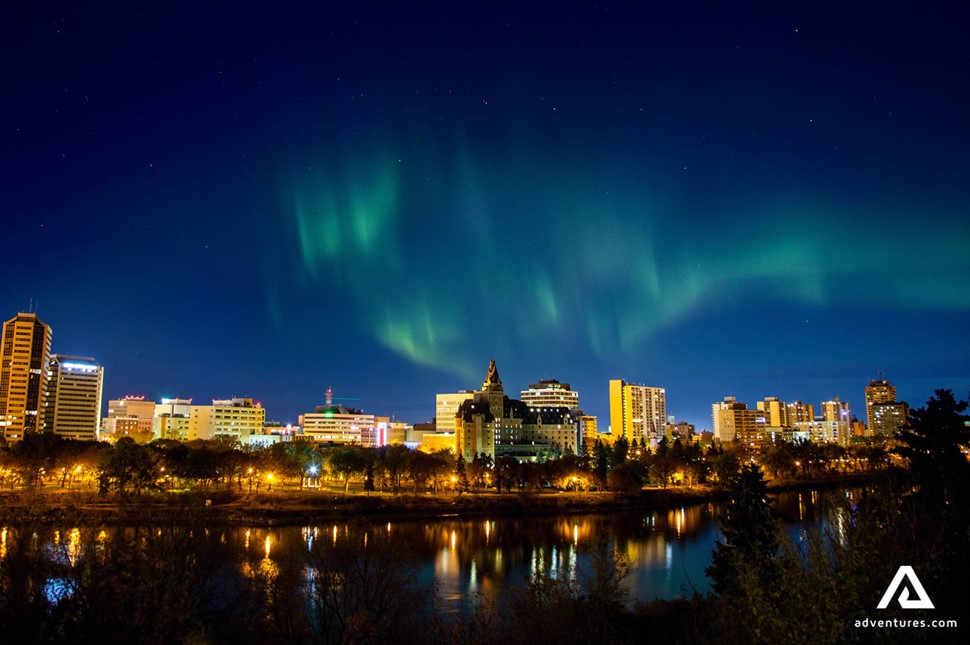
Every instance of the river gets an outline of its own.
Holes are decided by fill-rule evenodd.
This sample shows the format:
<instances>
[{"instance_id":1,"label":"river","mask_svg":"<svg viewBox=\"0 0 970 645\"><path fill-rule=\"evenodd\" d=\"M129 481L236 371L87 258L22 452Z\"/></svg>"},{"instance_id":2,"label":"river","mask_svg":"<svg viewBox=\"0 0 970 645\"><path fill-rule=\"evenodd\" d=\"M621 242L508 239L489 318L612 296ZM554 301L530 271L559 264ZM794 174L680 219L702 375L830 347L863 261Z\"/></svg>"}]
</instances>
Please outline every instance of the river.
<instances>
[{"instance_id":1,"label":"river","mask_svg":"<svg viewBox=\"0 0 970 645\"><path fill-rule=\"evenodd\" d=\"M482 519L442 519L380 523L355 522L312 526L204 528L205 558L218 551L223 568L249 576L257 575L274 576L297 561L293 554L340 546L354 548L354 544L388 543L416 558L417 580L424 584L435 583L442 610L459 611L482 597L502 607L512 586L522 584L537 572L560 578L580 579L589 572L595 553L602 550L623 555L630 565L624 584L629 601L682 598L709 590L705 574L718 534L717 521L721 504L711 502L659 511ZM28 532L11 527L0 527L0 559L6 558L15 541L27 540L70 568L80 558L114 542L150 535L154 528L33 528ZM820 511L835 498L853 497L856 493L843 491L824 493L783 493L776 496L775 504L785 521L788 533L796 538L822 523L830 526L834 516ZM52 599L65 592L55 577L48 584Z\"/></svg>"}]
</instances>

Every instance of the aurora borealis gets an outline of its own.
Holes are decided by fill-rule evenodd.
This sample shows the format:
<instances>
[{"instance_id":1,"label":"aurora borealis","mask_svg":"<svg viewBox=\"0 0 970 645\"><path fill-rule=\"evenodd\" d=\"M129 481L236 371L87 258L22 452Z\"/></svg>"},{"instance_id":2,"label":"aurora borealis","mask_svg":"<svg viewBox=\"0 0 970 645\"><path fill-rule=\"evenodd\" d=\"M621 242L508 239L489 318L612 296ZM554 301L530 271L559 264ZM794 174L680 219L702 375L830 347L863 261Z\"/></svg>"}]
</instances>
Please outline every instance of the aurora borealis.
<instances>
[{"instance_id":1,"label":"aurora borealis","mask_svg":"<svg viewBox=\"0 0 970 645\"><path fill-rule=\"evenodd\" d=\"M754 5L746 9L701 3L637 7L427 3L418 8L379 3L334 9L232 3L212 8L177 4L36 10L3 20L3 236L7 270L0 288L7 318L37 299L41 317L53 326L55 351L92 355L105 365L106 399L130 392L197 397L253 396L283 423L320 403L327 385L370 411L416 422L434 415L434 394L479 386L491 357L513 393L542 377L570 382L606 429L608 378L667 387L668 413L709 428L710 403L730 393L750 403L769 395L815 403L839 394L863 417L862 388L880 371L916 406L938 386L970 391L970 126L970 11L962 4Z\"/></svg>"}]
</instances>

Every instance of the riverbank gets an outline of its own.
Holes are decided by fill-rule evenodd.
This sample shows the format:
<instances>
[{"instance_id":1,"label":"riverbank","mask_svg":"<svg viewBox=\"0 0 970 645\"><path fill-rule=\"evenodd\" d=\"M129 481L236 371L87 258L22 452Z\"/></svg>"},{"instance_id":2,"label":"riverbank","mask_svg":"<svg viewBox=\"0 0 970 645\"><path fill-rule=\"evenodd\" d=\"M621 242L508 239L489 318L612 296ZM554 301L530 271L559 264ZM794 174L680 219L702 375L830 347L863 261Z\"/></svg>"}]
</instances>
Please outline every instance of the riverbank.
<instances>
[{"instance_id":1,"label":"riverbank","mask_svg":"<svg viewBox=\"0 0 970 645\"><path fill-rule=\"evenodd\" d=\"M647 489L636 495L607 492L566 492L548 491L519 493L425 494L355 493L347 494L316 490L244 494L225 491L205 491L150 493L122 498L114 495L105 497L93 492L7 492L0 494L0 524L72 524L82 526L174 523L201 520L211 523L272 526L313 524L359 519L378 522L449 517L463 518L489 516L505 517L581 513L605 513L635 510L660 510L727 498L724 490L706 487Z\"/></svg>"},{"instance_id":2,"label":"riverbank","mask_svg":"<svg viewBox=\"0 0 970 645\"><path fill-rule=\"evenodd\" d=\"M325 489L292 490L252 493L218 490L178 492L157 492L125 497L99 495L93 491L17 491L0 493L0 524L42 523L89 526L121 524L176 523L199 519L212 523L276 526L285 525L303 525L360 519L378 522L449 517L464 518L490 516L506 517L582 513L605 513L634 510L653 511L727 499L728 493L723 488L696 486L689 488L646 489L635 495L609 492L562 492L550 490L516 493L477 492L458 496L451 493L426 494L350 493ZM823 490L832 488L861 486L876 480L879 475L870 473L791 481L777 481L768 488L772 492Z\"/></svg>"}]
</instances>

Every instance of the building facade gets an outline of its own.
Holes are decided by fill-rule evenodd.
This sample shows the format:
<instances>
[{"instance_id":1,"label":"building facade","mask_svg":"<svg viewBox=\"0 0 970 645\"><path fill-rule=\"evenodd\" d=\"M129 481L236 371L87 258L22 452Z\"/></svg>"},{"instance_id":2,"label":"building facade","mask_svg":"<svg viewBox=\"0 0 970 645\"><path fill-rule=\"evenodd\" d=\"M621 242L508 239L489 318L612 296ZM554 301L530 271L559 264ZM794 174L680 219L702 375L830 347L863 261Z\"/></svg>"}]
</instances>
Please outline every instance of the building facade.
<instances>
[{"instance_id":1,"label":"building facade","mask_svg":"<svg viewBox=\"0 0 970 645\"><path fill-rule=\"evenodd\" d=\"M182 441L188 441L190 437L190 423L192 403L192 399L163 398L160 403L155 404L152 422L152 432L154 439L162 439Z\"/></svg>"},{"instance_id":2,"label":"building facade","mask_svg":"<svg viewBox=\"0 0 970 645\"><path fill-rule=\"evenodd\" d=\"M666 422L666 397L664 388L654 387L628 383L615 379L609 381L610 430L613 435L622 436L631 442L645 439L651 448L656 447L661 437L665 436Z\"/></svg>"},{"instance_id":3,"label":"building facade","mask_svg":"<svg viewBox=\"0 0 970 645\"><path fill-rule=\"evenodd\" d=\"M56 354L51 356L47 376L47 396L44 413L45 418L44 431L53 432L67 439L96 441L100 425L103 379L103 368L93 358Z\"/></svg>"},{"instance_id":4,"label":"building facade","mask_svg":"<svg viewBox=\"0 0 970 645\"><path fill-rule=\"evenodd\" d=\"M249 437L254 434L263 434L265 425L265 409L255 404L251 398L235 398L223 400L213 400L210 406L191 406L189 422L189 439L211 440L220 438L237 440L244 444L248 443Z\"/></svg>"},{"instance_id":5,"label":"building facade","mask_svg":"<svg viewBox=\"0 0 970 645\"><path fill-rule=\"evenodd\" d=\"M474 392L469 390L465 390L455 393L450 393L436 394L436 415L435 420L437 432L455 433L455 421L457 414L459 408L463 402L470 399L474 396Z\"/></svg>"},{"instance_id":6,"label":"building facade","mask_svg":"<svg viewBox=\"0 0 970 645\"><path fill-rule=\"evenodd\" d=\"M719 441L724 442L738 441L749 444L756 444L765 439L767 426L764 410L749 409L745 403L739 402L733 397L725 397L723 401L712 404L712 423L714 438Z\"/></svg>"},{"instance_id":7,"label":"building facade","mask_svg":"<svg viewBox=\"0 0 970 645\"><path fill-rule=\"evenodd\" d=\"M505 456L531 461L540 460L569 452L577 453L579 449L580 413L565 406L533 406L521 400L510 399L505 393L494 359L490 364L482 389L460 405L456 418L455 449L467 461L473 460L476 455L485 455L494 459Z\"/></svg>"},{"instance_id":8,"label":"building facade","mask_svg":"<svg viewBox=\"0 0 970 645\"><path fill-rule=\"evenodd\" d=\"M883 439L892 438L906 423L908 415L908 405L904 402L896 402L896 390L893 384L886 380L870 380L868 385L865 389L865 396L867 420L867 436Z\"/></svg>"},{"instance_id":9,"label":"building facade","mask_svg":"<svg viewBox=\"0 0 970 645\"><path fill-rule=\"evenodd\" d=\"M375 416L355 409L337 405L316 406L315 412L300 415L300 424L303 429L304 438L314 442L329 445L343 445L354 444L366 446L377 446L377 422Z\"/></svg>"},{"instance_id":10,"label":"building facade","mask_svg":"<svg viewBox=\"0 0 970 645\"><path fill-rule=\"evenodd\" d=\"M822 420L829 422L835 422L837 426L838 443L843 446L847 446L852 436L852 417L849 402L842 402L837 395L832 400L821 402L822 416Z\"/></svg>"},{"instance_id":11,"label":"building facade","mask_svg":"<svg viewBox=\"0 0 970 645\"><path fill-rule=\"evenodd\" d=\"M521 391L521 400L528 405L534 407L565 407L572 410L579 407L579 392L571 390L569 383L563 383L553 379L548 380L544 379L535 384L530 384L528 389Z\"/></svg>"},{"instance_id":12,"label":"building facade","mask_svg":"<svg viewBox=\"0 0 970 645\"><path fill-rule=\"evenodd\" d=\"M47 374L51 353L52 330L33 313L19 313L4 323L0 343L0 428L7 441L22 440L25 434L42 430L44 423L43 414L47 397Z\"/></svg>"},{"instance_id":13,"label":"building facade","mask_svg":"<svg viewBox=\"0 0 970 645\"><path fill-rule=\"evenodd\" d=\"M148 401L145 396L137 395L127 395L121 399L109 400L107 417L102 419L99 436L101 440L113 441L125 436L129 436L139 443L146 443L154 440L154 421L156 402Z\"/></svg>"}]
</instances>

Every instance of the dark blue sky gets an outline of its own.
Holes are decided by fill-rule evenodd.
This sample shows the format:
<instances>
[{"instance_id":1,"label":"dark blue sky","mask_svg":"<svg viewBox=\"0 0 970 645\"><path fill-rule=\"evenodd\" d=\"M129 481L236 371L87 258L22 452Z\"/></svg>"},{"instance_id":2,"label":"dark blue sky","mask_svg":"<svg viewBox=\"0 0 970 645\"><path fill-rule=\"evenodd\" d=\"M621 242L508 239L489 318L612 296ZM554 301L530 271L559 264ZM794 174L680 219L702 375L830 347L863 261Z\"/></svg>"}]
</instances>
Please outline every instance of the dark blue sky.
<instances>
[{"instance_id":1,"label":"dark blue sky","mask_svg":"<svg viewBox=\"0 0 970 645\"><path fill-rule=\"evenodd\" d=\"M36 299L41 317L54 327L54 351L93 355L106 366L105 398L132 392L193 397L253 396L284 423L319 404L327 385L370 411L418 422L433 415L435 393L480 386L490 357L496 359L507 390L516 391L543 376L573 383L585 408L608 424L606 400L610 377L668 388L668 413L709 428L711 403L730 393L752 404L767 394L814 403L838 395L863 417L862 390L880 369L912 404L921 404L937 386L970 391L970 127L970 11L965 3L762 3L596 4L367 3L341 7L174 3L25 7L0 19L3 93L0 109L2 239L8 260L0 291L7 318Z\"/></svg>"}]
</instances>

